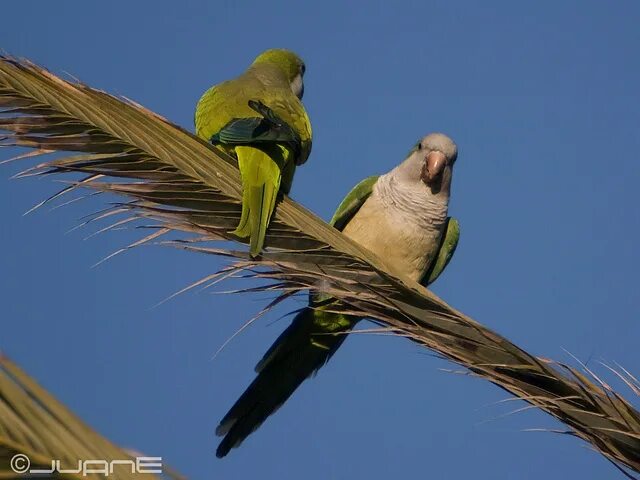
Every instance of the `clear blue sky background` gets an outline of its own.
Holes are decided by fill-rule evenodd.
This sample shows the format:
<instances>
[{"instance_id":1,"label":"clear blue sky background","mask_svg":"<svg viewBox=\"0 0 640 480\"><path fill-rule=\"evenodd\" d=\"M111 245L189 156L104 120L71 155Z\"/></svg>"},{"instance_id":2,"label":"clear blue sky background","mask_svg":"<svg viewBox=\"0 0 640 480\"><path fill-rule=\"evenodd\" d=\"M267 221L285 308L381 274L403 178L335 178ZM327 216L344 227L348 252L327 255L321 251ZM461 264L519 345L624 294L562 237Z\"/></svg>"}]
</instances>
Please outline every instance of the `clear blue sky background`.
<instances>
[{"instance_id":1,"label":"clear blue sky background","mask_svg":"<svg viewBox=\"0 0 640 480\"><path fill-rule=\"evenodd\" d=\"M355 181L394 166L418 137L433 130L449 133L460 145L450 212L462 221L462 239L455 259L434 290L449 302L535 354L570 362L565 349L600 370L597 361L618 362L637 374L640 370L638 303L639 229L640 69L640 5L637 1L445 2L328 2L319 2L9 2L3 6L0 46L12 54L25 56L59 73L67 71L93 86L127 96L190 129L195 101L208 86L240 73L263 48L288 47L300 53L308 63L305 102L314 125L314 149L308 163L297 172L292 197L326 218ZM287 323L277 316L300 305L292 302L242 335L212 361L216 349L264 304L264 299L191 293L152 310L157 301L220 267L218 260L157 247L138 249L91 270L90 265L136 237L134 232L117 232L82 241L91 229L64 235L80 216L102 206L94 200L52 212L22 213L58 187L50 180L7 180L20 166L2 167L0 210L4 226L0 239L2 326L0 347L102 434L124 445L161 457L192 478L248 479L451 478L513 479L616 478L612 465L573 438L521 430L560 427L544 415L531 411L489 421L521 404L494 405L507 395L486 382L439 371L450 366L405 340L365 335L350 338L331 362L237 451L217 461L213 428L253 377L253 365Z\"/></svg>"}]
</instances>

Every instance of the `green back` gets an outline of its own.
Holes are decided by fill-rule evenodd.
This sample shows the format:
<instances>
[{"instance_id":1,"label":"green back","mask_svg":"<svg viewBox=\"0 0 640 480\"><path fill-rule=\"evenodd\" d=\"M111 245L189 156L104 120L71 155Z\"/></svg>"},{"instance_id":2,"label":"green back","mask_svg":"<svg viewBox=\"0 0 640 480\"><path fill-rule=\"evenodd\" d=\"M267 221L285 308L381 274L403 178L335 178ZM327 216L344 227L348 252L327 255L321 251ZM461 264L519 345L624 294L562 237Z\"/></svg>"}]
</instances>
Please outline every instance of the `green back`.
<instances>
[{"instance_id":1,"label":"green back","mask_svg":"<svg viewBox=\"0 0 640 480\"><path fill-rule=\"evenodd\" d=\"M298 133L270 108L260 101L249 100L248 105L260 116L234 119L209 139L213 144L230 146L263 144L264 148L274 144L284 145L294 155L294 159L299 159L301 155L302 141Z\"/></svg>"},{"instance_id":2,"label":"green back","mask_svg":"<svg viewBox=\"0 0 640 480\"><path fill-rule=\"evenodd\" d=\"M220 141L226 136L234 143L251 143L249 136L255 134L255 130L265 117L257 112L250 102L266 106L284 124L293 131L300 145L295 149L297 154L294 160L297 165L305 162L310 152L312 132L308 116L301 102L293 93L285 78L271 71L268 65L259 65L251 68L237 78L216 85L203 94L197 105L194 119L197 136L209 142L215 135ZM247 134L246 138L242 139L237 137ZM238 123L243 118L247 121ZM225 127L233 127L225 131ZM274 143L279 143L277 138Z\"/></svg>"}]
</instances>

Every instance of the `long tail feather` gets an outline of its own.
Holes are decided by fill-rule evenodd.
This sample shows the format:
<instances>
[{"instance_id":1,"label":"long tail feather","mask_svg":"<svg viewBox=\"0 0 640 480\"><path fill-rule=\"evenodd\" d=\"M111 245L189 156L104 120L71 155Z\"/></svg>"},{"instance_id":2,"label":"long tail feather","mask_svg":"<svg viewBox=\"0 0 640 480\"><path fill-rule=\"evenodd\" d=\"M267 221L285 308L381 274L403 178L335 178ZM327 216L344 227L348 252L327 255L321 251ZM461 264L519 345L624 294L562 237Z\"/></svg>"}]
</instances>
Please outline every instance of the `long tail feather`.
<instances>
[{"instance_id":1,"label":"long tail feather","mask_svg":"<svg viewBox=\"0 0 640 480\"><path fill-rule=\"evenodd\" d=\"M350 330L357 320L317 310L306 308L295 317L290 325L276 340L256 367L258 375L221 421L216 430L216 434L224 437L217 449L216 454L219 458L226 456L232 448L238 447L244 439L254 431L287 400L305 379L315 374L331 357L346 338L345 334L331 335Z\"/></svg>"},{"instance_id":2,"label":"long tail feather","mask_svg":"<svg viewBox=\"0 0 640 480\"><path fill-rule=\"evenodd\" d=\"M254 256L258 255L263 247L267 229L274 209L281 181L281 170L278 164L262 150L246 146L237 146L236 151L243 184L243 195L241 219L237 227L232 233L242 238L250 237L250 253Z\"/></svg>"}]
</instances>

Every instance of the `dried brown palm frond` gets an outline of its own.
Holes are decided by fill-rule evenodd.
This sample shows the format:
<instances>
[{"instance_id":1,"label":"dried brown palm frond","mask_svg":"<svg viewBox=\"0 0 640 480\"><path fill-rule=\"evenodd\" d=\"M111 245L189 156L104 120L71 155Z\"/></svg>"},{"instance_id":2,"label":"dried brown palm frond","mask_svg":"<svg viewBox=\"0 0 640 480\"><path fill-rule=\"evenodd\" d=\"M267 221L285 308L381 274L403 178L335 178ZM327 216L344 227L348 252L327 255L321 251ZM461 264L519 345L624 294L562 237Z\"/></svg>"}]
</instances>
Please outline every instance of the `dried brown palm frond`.
<instances>
[{"instance_id":1,"label":"dried brown palm frond","mask_svg":"<svg viewBox=\"0 0 640 480\"><path fill-rule=\"evenodd\" d=\"M124 479L141 478L138 472L161 469L158 465L162 460L148 458L135 466L136 458L145 456L118 447L91 429L23 371L6 357L0 354L0 478L54 478L74 480L86 478L96 479L114 477ZM186 478L168 470L166 464L162 469L165 473L165 477L144 473L144 477L149 479L170 478L177 479ZM113 471L106 475L89 472L104 471L110 461L134 462L134 464L114 464ZM96 462L84 463L91 460L104 461L107 465ZM54 473L36 474L35 470ZM76 471L79 473L58 473L62 471Z\"/></svg>"},{"instance_id":2,"label":"dried brown palm frond","mask_svg":"<svg viewBox=\"0 0 640 480\"><path fill-rule=\"evenodd\" d=\"M4 145L37 148L36 155L59 151L81 152L71 157L54 159L28 170L25 175L80 172L85 178L69 186L121 194L132 199L98 215L102 218L117 214L155 221L158 230L136 244L144 243L173 230L191 235L178 245L187 249L230 257L256 277L274 280L275 284L264 288L287 295L297 291L321 288L341 300L342 310L370 318L398 334L406 336L566 423L569 433L585 440L617 465L640 473L640 414L631 404L594 375L532 355L453 308L416 283L387 274L382 261L285 196L279 204L265 243L269 248L259 259L252 259L243 252L205 244L213 240L236 240L228 233L239 220L241 194L239 176L232 160L187 132L128 100L121 100L78 83L67 82L30 63L5 58L0 61L0 130L6 131ZM625 372L621 375L637 395L639 383Z\"/></svg>"}]
</instances>

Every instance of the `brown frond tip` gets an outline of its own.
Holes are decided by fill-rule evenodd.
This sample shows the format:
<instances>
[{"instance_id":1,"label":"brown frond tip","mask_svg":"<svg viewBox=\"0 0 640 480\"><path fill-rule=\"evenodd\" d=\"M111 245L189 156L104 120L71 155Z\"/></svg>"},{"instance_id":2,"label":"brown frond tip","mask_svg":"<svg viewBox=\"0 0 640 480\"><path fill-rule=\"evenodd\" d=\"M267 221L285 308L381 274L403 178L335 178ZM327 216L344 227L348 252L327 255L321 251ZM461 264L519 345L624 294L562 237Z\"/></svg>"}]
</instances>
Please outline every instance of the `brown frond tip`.
<instances>
[{"instance_id":1,"label":"brown frond tip","mask_svg":"<svg viewBox=\"0 0 640 480\"><path fill-rule=\"evenodd\" d=\"M47 471L51 469L52 460L74 458L81 459L100 458L106 461L117 460L132 460L143 455L120 448L93 430L79 419L55 398L7 357L0 354L0 445L0 478L34 478L26 474L17 475L11 468L11 460L16 455L26 456L30 462L30 469ZM118 479L133 480L141 476L123 468L117 470ZM162 478L185 479L181 475L164 465ZM88 477L80 473L67 473L56 478L79 480ZM144 477L158 480L158 476L148 474ZM99 478L90 474L88 478Z\"/></svg>"},{"instance_id":2,"label":"brown frond tip","mask_svg":"<svg viewBox=\"0 0 640 480\"><path fill-rule=\"evenodd\" d=\"M41 151L75 151L81 154L39 164L31 173L48 175L73 172L99 176L83 183L81 187L124 195L134 201L117 206L133 217L157 222L160 227L198 238L179 244L180 248L236 259L262 279L274 280L278 286L268 288L290 292L320 289L341 300L345 312L364 316L464 367L565 423L573 434L586 441L622 468L640 472L640 413L592 372L578 370L532 355L458 311L416 283L387 274L382 261L285 196L278 205L266 239L267 250L255 260L245 252L231 249L227 242L216 248L206 243L222 240L242 241L228 233L239 221L241 194L239 175L232 159L181 128L138 105L75 83L67 82L33 64L0 57L0 133L3 145L28 147ZM624 369L617 369L633 392L638 394L638 381ZM111 176L118 182L105 181Z\"/></svg>"}]
</instances>

